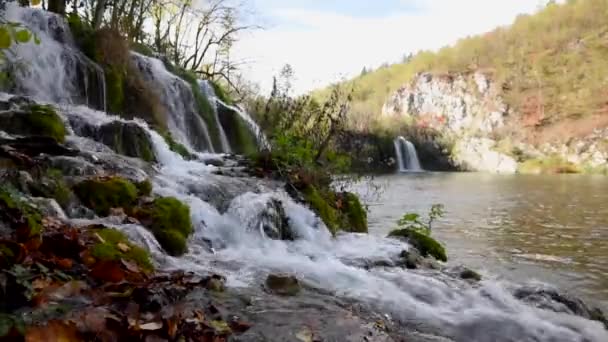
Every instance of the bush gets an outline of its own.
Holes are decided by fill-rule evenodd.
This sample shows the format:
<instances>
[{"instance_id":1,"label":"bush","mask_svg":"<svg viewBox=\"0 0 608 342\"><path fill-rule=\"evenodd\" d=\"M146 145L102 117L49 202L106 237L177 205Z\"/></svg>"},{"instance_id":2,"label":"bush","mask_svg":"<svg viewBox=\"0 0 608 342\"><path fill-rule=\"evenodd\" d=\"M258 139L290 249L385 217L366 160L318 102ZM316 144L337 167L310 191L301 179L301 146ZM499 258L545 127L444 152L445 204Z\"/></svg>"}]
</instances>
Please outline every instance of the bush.
<instances>
[{"instance_id":1,"label":"bush","mask_svg":"<svg viewBox=\"0 0 608 342\"><path fill-rule=\"evenodd\" d=\"M109 214L111 208L121 208L128 209L134 205L138 196L138 191L136 186L128 180L118 177L103 179L94 179L86 180L74 186L74 191L84 205L94 210L99 215L105 216Z\"/></svg>"}]
</instances>

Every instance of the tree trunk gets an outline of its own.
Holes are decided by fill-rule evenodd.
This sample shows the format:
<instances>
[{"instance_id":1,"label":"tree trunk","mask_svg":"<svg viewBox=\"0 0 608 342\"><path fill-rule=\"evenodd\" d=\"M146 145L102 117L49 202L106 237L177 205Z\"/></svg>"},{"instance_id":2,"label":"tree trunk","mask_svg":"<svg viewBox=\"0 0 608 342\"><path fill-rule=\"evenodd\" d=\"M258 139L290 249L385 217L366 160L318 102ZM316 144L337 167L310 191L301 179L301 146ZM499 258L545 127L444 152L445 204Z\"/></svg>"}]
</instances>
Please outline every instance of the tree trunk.
<instances>
[{"instance_id":1,"label":"tree trunk","mask_svg":"<svg viewBox=\"0 0 608 342\"><path fill-rule=\"evenodd\" d=\"M48 7L48 11L64 16L65 15L66 5L66 0L49 0Z\"/></svg>"},{"instance_id":2,"label":"tree trunk","mask_svg":"<svg viewBox=\"0 0 608 342\"><path fill-rule=\"evenodd\" d=\"M95 9L93 23L93 29L97 29L101 26L106 5L107 1L108 0L98 0Z\"/></svg>"}]
</instances>

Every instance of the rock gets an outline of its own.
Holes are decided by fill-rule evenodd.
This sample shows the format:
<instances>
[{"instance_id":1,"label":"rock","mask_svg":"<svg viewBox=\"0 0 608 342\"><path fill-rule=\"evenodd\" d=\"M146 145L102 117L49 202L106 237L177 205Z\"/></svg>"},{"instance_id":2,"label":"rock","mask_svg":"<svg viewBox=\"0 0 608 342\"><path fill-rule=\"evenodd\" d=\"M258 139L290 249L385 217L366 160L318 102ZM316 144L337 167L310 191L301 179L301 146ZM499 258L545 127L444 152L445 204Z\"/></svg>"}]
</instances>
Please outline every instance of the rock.
<instances>
[{"instance_id":1,"label":"rock","mask_svg":"<svg viewBox=\"0 0 608 342\"><path fill-rule=\"evenodd\" d=\"M87 161L83 157L60 156L56 156L48 158L48 163L50 167L61 171L64 176L95 176L102 175L104 172L102 168L95 165Z\"/></svg>"},{"instance_id":2,"label":"rock","mask_svg":"<svg viewBox=\"0 0 608 342\"><path fill-rule=\"evenodd\" d=\"M47 198L36 197L32 197L30 200L36 208L40 211L42 215L46 217L50 216L51 217L55 217L59 219L67 219L67 217L60 205L59 205L55 199Z\"/></svg>"},{"instance_id":3,"label":"rock","mask_svg":"<svg viewBox=\"0 0 608 342\"><path fill-rule=\"evenodd\" d=\"M267 278L265 284L265 289L269 292L277 295L284 296L294 296L298 294L301 289L301 285L299 281L296 277L288 275L274 274L270 274Z\"/></svg>"},{"instance_id":4,"label":"rock","mask_svg":"<svg viewBox=\"0 0 608 342\"><path fill-rule=\"evenodd\" d=\"M96 127L78 116L74 116L69 118L76 133L82 136L88 137L104 144L108 146L117 153L127 156L141 159L148 162L152 162L156 161L151 138L146 130L138 124L133 122L113 121Z\"/></svg>"},{"instance_id":5,"label":"rock","mask_svg":"<svg viewBox=\"0 0 608 342\"><path fill-rule=\"evenodd\" d=\"M262 211L259 216L257 225L262 227L263 231L269 238L279 240L293 240L296 238L296 234L292 230L289 224L289 220L286 215L282 202L278 199L272 198L266 203L266 210Z\"/></svg>"},{"instance_id":6,"label":"rock","mask_svg":"<svg viewBox=\"0 0 608 342\"><path fill-rule=\"evenodd\" d=\"M440 261L447 262L447 255L443 246L437 241L431 237L411 229L398 229L389 233L388 237L391 238L403 239L417 249L423 257L431 256Z\"/></svg>"},{"instance_id":7,"label":"rock","mask_svg":"<svg viewBox=\"0 0 608 342\"><path fill-rule=\"evenodd\" d=\"M211 291L216 292L224 292L226 279L223 277L215 275L213 275L208 281L206 285L206 288Z\"/></svg>"},{"instance_id":8,"label":"rock","mask_svg":"<svg viewBox=\"0 0 608 342\"><path fill-rule=\"evenodd\" d=\"M407 269L415 269L419 268L419 267L423 261L423 257L422 256L418 250L414 248L410 248L410 249L402 251L400 255L404 263L404 264Z\"/></svg>"},{"instance_id":9,"label":"rock","mask_svg":"<svg viewBox=\"0 0 608 342\"><path fill-rule=\"evenodd\" d=\"M478 273L464 266L458 266L449 268L443 270L443 272L453 277L474 282L478 282L482 280L482 276Z\"/></svg>"},{"instance_id":10,"label":"rock","mask_svg":"<svg viewBox=\"0 0 608 342\"><path fill-rule=\"evenodd\" d=\"M496 144L493 140L485 138L467 138L458 141L452 152L452 158L454 162L461 170L489 172L493 173L510 174L516 173L518 169L518 165L514 158L493 150Z\"/></svg>"},{"instance_id":11,"label":"rock","mask_svg":"<svg viewBox=\"0 0 608 342\"><path fill-rule=\"evenodd\" d=\"M8 133L16 135L27 136L39 136L51 138L60 143L64 142L65 138L67 132L63 122L52 106L34 104L23 107L18 110L0 112L0 127Z\"/></svg>"},{"instance_id":12,"label":"rock","mask_svg":"<svg viewBox=\"0 0 608 342\"><path fill-rule=\"evenodd\" d=\"M608 320L600 309L588 307L582 300L571 296L565 293L560 293L557 289L540 286L527 286L516 289L514 293L515 297L527 303L543 309L550 310L556 312L572 314L592 320L598 321L604 324L608 330Z\"/></svg>"}]
</instances>

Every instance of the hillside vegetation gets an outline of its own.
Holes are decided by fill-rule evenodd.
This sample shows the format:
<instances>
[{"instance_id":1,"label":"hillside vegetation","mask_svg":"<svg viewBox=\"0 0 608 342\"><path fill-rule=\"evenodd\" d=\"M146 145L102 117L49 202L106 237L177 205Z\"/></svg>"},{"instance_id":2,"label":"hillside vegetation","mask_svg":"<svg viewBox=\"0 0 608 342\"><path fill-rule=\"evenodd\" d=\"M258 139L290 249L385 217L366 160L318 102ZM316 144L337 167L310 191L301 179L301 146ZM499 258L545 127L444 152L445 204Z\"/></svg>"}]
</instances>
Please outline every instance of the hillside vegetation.
<instances>
[{"instance_id":1,"label":"hillside vegetation","mask_svg":"<svg viewBox=\"0 0 608 342\"><path fill-rule=\"evenodd\" d=\"M519 124L528 127L543 127L568 119L576 120L608 113L608 0L570 0L563 4L551 3L534 15L520 15L510 27L498 28L486 34L462 39L454 45L435 52L420 52L408 62L381 68L346 82L347 86L354 88L353 99L353 121L359 129L372 129L384 103L388 96L409 81L419 72L427 71L439 74L468 72L478 70L486 72L503 85L505 101L520 114Z\"/></svg>"}]
</instances>

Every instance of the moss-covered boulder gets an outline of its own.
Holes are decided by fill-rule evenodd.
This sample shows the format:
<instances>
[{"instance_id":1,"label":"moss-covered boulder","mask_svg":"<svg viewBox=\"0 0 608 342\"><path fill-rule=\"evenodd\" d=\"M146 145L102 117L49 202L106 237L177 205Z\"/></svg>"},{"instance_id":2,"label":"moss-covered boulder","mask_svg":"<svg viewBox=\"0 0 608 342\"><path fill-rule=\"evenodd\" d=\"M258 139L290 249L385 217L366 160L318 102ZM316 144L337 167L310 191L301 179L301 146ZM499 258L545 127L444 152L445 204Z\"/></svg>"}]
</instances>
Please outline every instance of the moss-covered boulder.
<instances>
[{"instance_id":1,"label":"moss-covered boulder","mask_svg":"<svg viewBox=\"0 0 608 342\"><path fill-rule=\"evenodd\" d=\"M355 193L345 192L340 195L341 212L344 218L343 230L350 232L361 233L367 233L368 231L367 212L361 203L359 198Z\"/></svg>"},{"instance_id":2,"label":"moss-covered boulder","mask_svg":"<svg viewBox=\"0 0 608 342\"><path fill-rule=\"evenodd\" d=\"M136 217L154 234L157 240L166 252L176 256L184 254L187 250L186 240L193 231L193 227L190 217L190 208L174 197L156 198L152 203L150 203L134 209L133 214Z\"/></svg>"},{"instance_id":3,"label":"moss-covered boulder","mask_svg":"<svg viewBox=\"0 0 608 342\"><path fill-rule=\"evenodd\" d=\"M123 260L135 263L139 268L145 272L150 272L154 270L153 262L152 264L149 253L144 249L131 243L128 239L125 234L118 230L113 228L105 228L94 232L97 234L99 242L92 246L90 252L92 257L99 261L118 261Z\"/></svg>"},{"instance_id":4,"label":"moss-covered boulder","mask_svg":"<svg viewBox=\"0 0 608 342\"><path fill-rule=\"evenodd\" d=\"M447 255L444 247L437 241L431 237L411 229L398 229L391 232L388 237L405 239L425 257L431 256L440 261L447 262Z\"/></svg>"},{"instance_id":5,"label":"moss-covered boulder","mask_svg":"<svg viewBox=\"0 0 608 342\"><path fill-rule=\"evenodd\" d=\"M116 152L127 156L134 157L150 162L156 161L151 138L144 128L134 123L128 123L115 121L101 126L97 132L97 140L112 148Z\"/></svg>"},{"instance_id":6,"label":"moss-covered boulder","mask_svg":"<svg viewBox=\"0 0 608 342\"><path fill-rule=\"evenodd\" d=\"M320 190L311 185L307 185L301 190L304 200L322 220L334 236L340 230L348 232L361 233L368 233L367 214L357 195L349 192L337 193L331 190Z\"/></svg>"},{"instance_id":7,"label":"moss-covered boulder","mask_svg":"<svg viewBox=\"0 0 608 342\"><path fill-rule=\"evenodd\" d=\"M248 125L232 108L218 104L218 114L220 122L226 134L227 138L234 153L248 155L254 155L258 150L258 145L257 138Z\"/></svg>"},{"instance_id":8,"label":"moss-covered boulder","mask_svg":"<svg viewBox=\"0 0 608 342\"><path fill-rule=\"evenodd\" d=\"M185 160L189 160L194 159L192 155L185 146L175 141L169 132L166 133L162 135L170 150L182 156Z\"/></svg>"},{"instance_id":9,"label":"moss-covered boulder","mask_svg":"<svg viewBox=\"0 0 608 342\"><path fill-rule=\"evenodd\" d=\"M42 136L52 138L61 143L65 141L66 129L63 122L53 107L45 105L30 105L19 110L4 112L0 113L0 128L10 134L29 136Z\"/></svg>"},{"instance_id":10,"label":"moss-covered boulder","mask_svg":"<svg viewBox=\"0 0 608 342\"><path fill-rule=\"evenodd\" d=\"M0 238L12 238L16 237L19 242L25 242L41 235L42 230L42 214L33 206L24 200L17 192L10 188L0 187Z\"/></svg>"},{"instance_id":11,"label":"moss-covered boulder","mask_svg":"<svg viewBox=\"0 0 608 342\"><path fill-rule=\"evenodd\" d=\"M93 210L99 215L105 216L109 214L111 208L131 208L135 203L139 194L137 187L131 182L123 178L117 177L109 177L111 178L92 179L86 180L75 185L73 189L80 200L84 205Z\"/></svg>"},{"instance_id":12,"label":"moss-covered boulder","mask_svg":"<svg viewBox=\"0 0 608 342\"><path fill-rule=\"evenodd\" d=\"M53 199L64 209L68 208L74 198L74 194L63 178L61 170L55 169L48 169L29 186L30 192L33 196Z\"/></svg>"}]
</instances>

